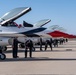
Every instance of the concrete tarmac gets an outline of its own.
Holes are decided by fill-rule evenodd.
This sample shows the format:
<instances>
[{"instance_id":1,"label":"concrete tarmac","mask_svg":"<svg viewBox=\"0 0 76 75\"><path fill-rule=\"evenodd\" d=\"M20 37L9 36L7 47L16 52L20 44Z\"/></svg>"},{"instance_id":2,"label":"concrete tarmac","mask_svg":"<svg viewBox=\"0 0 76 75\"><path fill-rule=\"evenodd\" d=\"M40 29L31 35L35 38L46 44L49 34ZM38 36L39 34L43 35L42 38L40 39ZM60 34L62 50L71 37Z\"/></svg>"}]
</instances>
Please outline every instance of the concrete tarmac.
<instances>
[{"instance_id":1,"label":"concrete tarmac","mask_svg":"<svg viewBox=\"0 0 76 75\"><path fill-rule=\"evenodd\" d=\"M45 50L44 52L44 48L43 46L43 51L40 51L39 48L35 49L37 50L33 52L32 57L33 58L29 58L29 52L28 54L28 58L24 58L24 49L19 48L19 50L18 54L19 58L15 59L17 58L12 58L12 49L10 48L9 47L6 53L5 51L6 57L6 59L4 60L0 60L0 75L76 75L76 40L72 40L68 42L62 45L61 46L60 44L58 48L53 48L53 51L51 51L49 47L46 52Z\"/></svg>"}]
</instances>

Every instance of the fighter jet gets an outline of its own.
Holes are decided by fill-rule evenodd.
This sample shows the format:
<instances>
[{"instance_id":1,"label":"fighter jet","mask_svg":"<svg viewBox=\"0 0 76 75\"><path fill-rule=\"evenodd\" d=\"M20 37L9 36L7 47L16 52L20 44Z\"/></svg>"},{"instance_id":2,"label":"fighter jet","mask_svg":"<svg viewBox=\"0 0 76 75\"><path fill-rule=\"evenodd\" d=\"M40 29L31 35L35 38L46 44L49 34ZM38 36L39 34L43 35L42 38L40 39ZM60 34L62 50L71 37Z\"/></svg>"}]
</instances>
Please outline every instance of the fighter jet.
<instances>
[{"instance_id":1,"label":"fighter jet","mask_svg":"<svg viewBox=\"0 0 76 75\"><path fill-rule=\"evenodd\" d=\"M23 15L30 11L32 9L29 7L20 7L18 8L12 9L12 10L3 15L0 19L0 46L5 46L6 47L8 45L12 45L13 41L13 38L16 37L17 37L19 42L25 42L25 39L29 39L34 40L41 37L51 37L47 34L45 33L50 32L45 30L48 28L43 27L41 27L52 20L46 19L47 20L43 20L37 23L32 27L25 27L27 26L18 27L16 23L14 21ZM0 53L0 59L2 59L2 60L6 58L6 55L2 53Z\"/></svg>"}]
</instances>

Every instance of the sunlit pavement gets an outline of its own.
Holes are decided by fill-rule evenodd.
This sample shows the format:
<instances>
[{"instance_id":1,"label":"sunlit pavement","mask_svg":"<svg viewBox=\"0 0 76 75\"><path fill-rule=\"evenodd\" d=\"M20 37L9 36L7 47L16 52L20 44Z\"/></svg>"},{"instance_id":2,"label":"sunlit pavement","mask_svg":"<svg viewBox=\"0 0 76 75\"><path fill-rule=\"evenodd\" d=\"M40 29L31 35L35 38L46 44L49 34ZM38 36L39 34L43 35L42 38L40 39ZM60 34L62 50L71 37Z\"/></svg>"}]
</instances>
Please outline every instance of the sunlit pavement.
<instances>
[{"instance_id":1,"label":"sunlit pavement","mask_svg":"<svg viewBox=\"0 0 76 75\"><path fill-rule=\"evenodd\" d=\"M24 49L20 49L19 47L18 54L19 58L12 58L12 49L10 48L9 47L6 53L5 51L6 57L6 59L4 60L0 60L0 75L53 75L51 74L56 75L67 75L65 74L70 75L76 75L76 42L75 40L71 40L73 41L70 41L62 45L58 45L60 46L57 48L53 48L53 51L49 50L51 49L49 48L45 51L44 52L44 48L43 46L43 51L40 51L39 48L36 48L36 51L33 51L32 56L32 58L29 58L29 54L28 52L28 57L26 58L24 58Z\"/></svg>"}]
</instances>

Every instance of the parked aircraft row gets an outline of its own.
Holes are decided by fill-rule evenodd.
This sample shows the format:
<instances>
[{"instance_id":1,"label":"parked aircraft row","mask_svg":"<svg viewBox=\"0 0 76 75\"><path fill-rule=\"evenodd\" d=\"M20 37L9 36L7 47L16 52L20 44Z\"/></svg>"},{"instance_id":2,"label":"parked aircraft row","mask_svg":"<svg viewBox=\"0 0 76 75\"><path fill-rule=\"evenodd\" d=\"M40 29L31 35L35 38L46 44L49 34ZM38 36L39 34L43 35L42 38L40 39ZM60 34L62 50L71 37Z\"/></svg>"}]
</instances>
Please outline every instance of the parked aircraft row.
<instances>
[{"instance_id":1,"label":"parked aircraft row","mask_svg":"<svg viewBox=\"0 0 76 75\"><path fill-rule=\"evenodd\" d=\"M31 10L31 8L27 7L18 7L20 8L16 8L10 11L3 15L0 19L0 46L5 46L5 49L7 45L12 45L13 41L13 38L16 37L18 38L18 41L24 43L26 38L26 40L31 39L32 41L36 41L38 38L43 37L51 37L46 33L50 31L47 31L47 28L43 27L41 27L52 20L46 19L39 22L34 25L29 24L27 25L29 26L25 25L21 27L18 27L16 23L14 21L17 19ZM5 54L2 53L0 54L1 58L0 56L1 59L5 59L6 58ZM25 21L24 24L26 23Z\"/></svg>"},{"instance_id":2,"label":"parked aircraft row","mask_svg":"<svg viewBox=\"0 0 76 75\"><path fill-rule=\"evenodd\" d=\"M54 37L64 37L64 35L61 35L63 34L61 33L66 34L64 33L57 29L56 31L55 25L53 28L55 28L55 30L53 29L51 29L44 27L43 26L51 21L50 19L46 19L36 22L38 23L32 24L28 24L28 23L24 21L22 26L19 26L17 23L13 22L17 19L30 11L31 11L31 8L29 7L21 7L13 9L12 10L3 15L0 19L0 47L1 45L3 49L5 46L5 49L7 45L12 45L13 41L13 38L16 37L17 37L19 42L24 43L26 42L24 41L30 39L34 42L37 42L39 40L37 39L43 38L43 39L47 38L48 39ZM1 53L0 54L0 59L5 59L6 58L5 54ZM68 38L67 36L66 38Z\"/></svg>"}]
</instances>

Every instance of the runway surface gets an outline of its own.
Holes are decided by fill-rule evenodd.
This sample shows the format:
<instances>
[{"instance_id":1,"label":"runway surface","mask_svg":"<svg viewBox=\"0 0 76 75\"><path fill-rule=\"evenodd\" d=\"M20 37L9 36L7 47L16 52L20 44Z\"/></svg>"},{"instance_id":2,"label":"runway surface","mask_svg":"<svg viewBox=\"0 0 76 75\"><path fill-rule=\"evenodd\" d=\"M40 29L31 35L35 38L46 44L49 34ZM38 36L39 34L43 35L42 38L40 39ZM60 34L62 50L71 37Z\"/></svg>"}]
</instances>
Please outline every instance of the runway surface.
<instances>
[{"instance_id":1,"label":"runway surface","mask_svg":"<svg viewBox=\"0 0 76 75\"><path fill-rule=\"evenodd\" d=\"M6 57L6 59L4 60L0 60L0 75L76 75L76 40L70 40L70 41L62 45L58 45L60 46L57 48L53 48L53 51L51 51L49 47L46 52L45 50L44 52L44 48L43 46L43 51L40 51L39 48L35 49L37 50L33 52L32 58L29 58L29 52L28 54L28 58L24 58L24 49L19 48L19 50L18 54L19 58L15 59L17 58L12 58L12 49L10 48L9 47L6 53L5 51Z\"/></svg>"}]
</instances>

